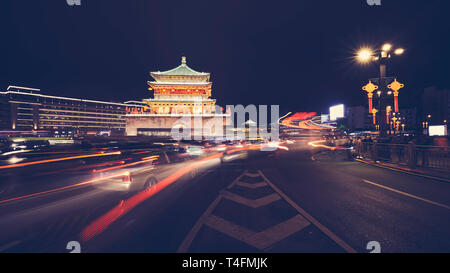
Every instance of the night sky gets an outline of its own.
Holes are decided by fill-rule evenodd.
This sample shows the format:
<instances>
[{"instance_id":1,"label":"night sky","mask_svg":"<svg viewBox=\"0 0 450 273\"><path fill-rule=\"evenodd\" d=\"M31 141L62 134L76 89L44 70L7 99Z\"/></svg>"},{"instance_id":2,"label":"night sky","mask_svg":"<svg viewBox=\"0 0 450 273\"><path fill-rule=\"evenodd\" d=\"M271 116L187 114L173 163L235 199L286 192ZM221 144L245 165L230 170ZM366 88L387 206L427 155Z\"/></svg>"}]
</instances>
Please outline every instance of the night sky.
<instances>
[{"instance_id":1,"label":"night sky","mask_svg":"<svg viewBox=\"0 0 450 273\"><path fill-rule=\"evenodd\" d=\"M8 84L40 88L45 94L112 101L140 100L151 96L146 83L150 78L149 71L167 70L179 65L181 56L185 55L189 66L197 71L210 72L213 83L213 96L219 104L280 104L282 111L325 111L331 104L363 105L367 101L361 87L370 78L377 76L378 71L376 65L362 66L355 63L352 57L356 49L363 45L379 46L387 41L406 49L405 54L393 61L388 70L389 76L394 74L407 86L400 95L400 105L404 107L417 103L423 88L429 86L450 87L450 0L382 0L382 6L368 6L365 0L297 0L291 1L235 0L197 0L185 1L163 0L81 0L81 6L68 6L65 0L2 0L0 16L1 41L0 46L0 89L6 90Z\"/></svg>"}]
</instances>

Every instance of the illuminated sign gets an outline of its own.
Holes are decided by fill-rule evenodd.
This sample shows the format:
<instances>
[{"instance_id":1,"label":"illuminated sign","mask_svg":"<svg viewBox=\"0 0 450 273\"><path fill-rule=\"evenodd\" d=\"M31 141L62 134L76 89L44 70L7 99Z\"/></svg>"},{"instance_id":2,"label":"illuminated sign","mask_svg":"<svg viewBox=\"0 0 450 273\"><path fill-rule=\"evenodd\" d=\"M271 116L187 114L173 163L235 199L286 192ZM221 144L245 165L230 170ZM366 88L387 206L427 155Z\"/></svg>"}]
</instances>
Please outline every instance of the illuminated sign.
<instances>
[{"instance_id":1,"label":"illuminated sign","mask_svg":"<svg viewBox=\"0 0 450 273\"><path fill-rule=\"evenodd\" d=\"M324 123L329 121L330 116L326 114L322 114L321 117L321 123Z\"/></svg>"},{"instance_id":2,"label":"illuminated sign","mask_svg":"<svg viewBox=\"0 0 450 273\"><path fill-rule=\"evenodd\" d=\"M344 113L344 105L342 104L334 106L333 106L329 108L330 112L330 120L333 121L334 121L339 118L343 118L345 116Z\"/></svg>"},{"instance_id":3,"label":"illuminated sign","mask_svg":"<svg viewBox=\"0 0 450 273\"><path fill-rule=\"evenodd\" d=\"M446 136L447 134L447 126L445 125L430 125L429 128L429 136Z\"/></svg>"}]
</instances>

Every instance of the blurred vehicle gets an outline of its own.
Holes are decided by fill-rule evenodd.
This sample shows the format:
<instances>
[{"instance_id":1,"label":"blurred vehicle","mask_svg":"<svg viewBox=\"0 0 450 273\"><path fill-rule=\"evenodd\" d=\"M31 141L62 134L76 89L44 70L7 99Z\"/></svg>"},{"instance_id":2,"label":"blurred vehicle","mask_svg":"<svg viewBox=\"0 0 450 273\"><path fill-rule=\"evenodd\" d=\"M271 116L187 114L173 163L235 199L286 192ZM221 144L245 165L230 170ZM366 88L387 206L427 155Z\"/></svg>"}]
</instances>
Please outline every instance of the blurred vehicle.
<instances>
[{"instance_id":1,"label":"blurred vehicle","mask_svg":"<svg viewBox=\"0 0 450 273\"><path fill-rule=\"evenodd\" d=\"M50 149L50 142L47 140L28 140L30 141L25 141L24 144L27 150L28 149L40 151L46 151Z\"/></svg>"},{"instance_id":2,"label":"blurred vehicle","mask_svg":"<svg viewBox=\"0 0 450 273\"><path fill-rule=\"evenodd\" d=\"M203 155L204 152L202 147L200 146L194 145L190 145L192 146L189 146L186 150L187 153L192 156L199 156Z\"/></svg>"},{"instance_id":3,"label":"blurred vehicle","mask_svg":"<svg viewBox=\"0 0 450 273\"><path fill-rule=\"evenodd\" d=\"M166 149L164 153L170 163L185 161L191 158L187 148L175 146L171 146Z\"/></svg>"},{"instance_id":4,"label":"blurred vehicle","mask_svg":"<svg viewBox=\"0 0 450 273\"><path fill-rule=\"evenodd\" d=\"M97 174L99 178L106 177L97 184L98 189L99 188L116 191L122 191L131 193L147 189L155 185L160 181L189 163L186 162L186 156L183 156L184 152L183 148L169 151L162 151L154 154L146 158L150 158L154 157L154 160L144 160L140 163L123 169L118 169L110 171L98 172Z\"/></svg>"},{"instance_id":5,"label":"blurred vehicle","mask_svg":"<svg viewBox=\"0 0 450 273\"><path fill-rule=\"evenodd\" d=\"M111 136L111 131L101 131L97 133L96 136L109 137Z\"/></svg>"}]
</instances>

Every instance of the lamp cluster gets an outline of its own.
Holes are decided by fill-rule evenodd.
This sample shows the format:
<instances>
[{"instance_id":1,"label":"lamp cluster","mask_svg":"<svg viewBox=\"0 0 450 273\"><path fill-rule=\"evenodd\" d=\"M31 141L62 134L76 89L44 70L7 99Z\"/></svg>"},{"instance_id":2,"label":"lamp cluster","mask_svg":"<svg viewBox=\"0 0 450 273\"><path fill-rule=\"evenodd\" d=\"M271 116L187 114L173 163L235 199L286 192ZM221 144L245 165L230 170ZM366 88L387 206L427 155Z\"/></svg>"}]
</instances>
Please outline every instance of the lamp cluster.
<instances>
[{"instance_id":1,"label":"lamp cluster","mask_svg":"<svg viewBox=\"0 0 450 273\"><path fill-rule=\"evenodd\" d=\"M380 59L387 58L391 58L391 53L395 54L396 55L401 55L406 51L402 48L399 48L393 49L393 45L388 43L386 43L378 50L368 47L364 47L357 51L356 56L356 60L361 63L368 63L374 61L379 61Z\"/></svg>"}]
</instances>

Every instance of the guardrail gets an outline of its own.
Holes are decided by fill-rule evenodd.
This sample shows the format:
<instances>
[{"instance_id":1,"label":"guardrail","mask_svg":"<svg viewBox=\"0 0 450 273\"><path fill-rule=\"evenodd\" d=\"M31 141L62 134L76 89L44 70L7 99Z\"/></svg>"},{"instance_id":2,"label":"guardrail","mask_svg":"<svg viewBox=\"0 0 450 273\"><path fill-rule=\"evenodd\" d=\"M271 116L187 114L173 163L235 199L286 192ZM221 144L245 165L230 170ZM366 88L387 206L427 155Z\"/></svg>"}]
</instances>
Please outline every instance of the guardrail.
<instances>
[{"instance_id":1,"label":"guardrail","mask_svg":"<svg viewBox=\"0 0 450 273\"><path fill-rule=\"evenodd\" d=\"M384 161L396 164L402 164L407 165L412 168L428 168L441 169L446 171L450 170L450 147L446 146L433 146L409 144L399 144L368 142L359 142L354 145L356 154L376 161Z\"/></svg>"}]
</instances>

